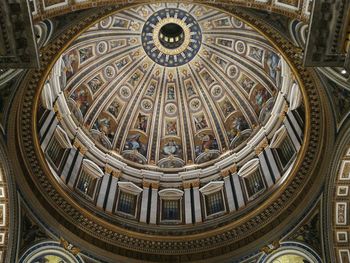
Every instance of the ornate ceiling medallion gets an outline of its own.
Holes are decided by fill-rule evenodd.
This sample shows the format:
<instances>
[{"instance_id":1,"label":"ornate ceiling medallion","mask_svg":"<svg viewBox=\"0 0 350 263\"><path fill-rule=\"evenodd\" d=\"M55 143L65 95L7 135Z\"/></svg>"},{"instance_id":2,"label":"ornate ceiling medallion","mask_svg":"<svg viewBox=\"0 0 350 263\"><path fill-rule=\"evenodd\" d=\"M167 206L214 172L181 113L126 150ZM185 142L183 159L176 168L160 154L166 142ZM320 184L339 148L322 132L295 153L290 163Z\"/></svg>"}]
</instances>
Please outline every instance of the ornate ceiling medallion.
<instances>
[{"instance_id":1,"label":"ornate ceiling medallion","mask_svg":"<svg viewBox=\"0 0 350 263\"><path fill-rule=\"evenodd\" d=\"M195 57L201 46L202 36L201 30L195 18L190 14L183 10L172 8L166 8L151 15L145 24L142 31L142 43L146 53L152 60L161 65L168 67L176 67L187 63Z\"/></svg>"}]
</instances>

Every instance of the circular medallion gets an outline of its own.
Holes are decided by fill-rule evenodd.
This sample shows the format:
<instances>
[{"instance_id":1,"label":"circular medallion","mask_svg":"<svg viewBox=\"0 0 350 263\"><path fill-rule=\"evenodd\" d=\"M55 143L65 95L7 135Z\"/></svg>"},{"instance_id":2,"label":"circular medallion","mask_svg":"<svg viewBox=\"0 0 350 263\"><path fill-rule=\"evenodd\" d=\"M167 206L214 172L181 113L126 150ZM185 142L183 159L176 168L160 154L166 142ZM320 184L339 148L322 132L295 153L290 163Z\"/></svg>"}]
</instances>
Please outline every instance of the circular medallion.
<instances>
[{"instance_id":1,"label":"circular medallion","mask_svg":"<svg viewBox=\"0 0 350 263\"><path fill-rule=\"evenodd\" d=\"M234 26L238 28L242 28L243 24L244 23L236 18L232 17L232 22Z\"/></svg>"},{"instance_id":2,"label":"circular medallion","mask_svg":"<svg viewBox=\"0 0 350 263\"><path fill-rule=\"evenodd\" d=\"M238 71L239 73L238 67L235 65L230 65L227 69L227 75L231 78L236 78L238 75Z\"/></svg>"},{"instance_id":3,"label":"circular medallion","mask_svg":"<svg viewBox=\"0 0 350 263\"><path fill-rule=\"evenodd\" d=\"M211 90L211 94L214 98L218 99L216 98L220 98L223 93L223 91L221 87L217 85L215 85Z\"/></svg>"},{"instance_id":4,"label":"circular medallion","mask_svg":"<svg viewBox=\"0 0 350 263\"><path fill-rule=\"evenodd\" d=\"M201 107L201 101L199 99L195 98L196 99L191 100L190 105L191 110L194 111L198 111Z\"/></svg>"},{"instance_id":5,"label":"circular medallion","mask_svg":"<svg viewBox=\"0 0 350 263\"><path fill-rule=\"evenodd\" d=\"M100 22L100 26L104 29L108 28L111 24L112 22L112 17L108 17Z\"/></svg>"},{"instance_id":6,"label":"circular medallion","mask_svg":"<svg viewBox=\"0 0 350 263\"><path fill-rule=\"evenodd\" d=\"M200 49L202 38L201 30L196 20L190 14L183 10L172 8L166 8L155 13L151 16L149 18L145 24L142 31L142 43L145 51L152 60L161 65L168 67L173 67L185 64L192 60Z\"/></svg>"},{"instance_id":7,"label":"circular medallion","mask_svg":"<svg viewBox=\"0 0 350 263\"><path fill-rule=\"evenodd\" d=\"M129 99L129 98L131 95L131 91L129 87L125 86L123 86L120 90L120 96L124 99Z\"/></svg>"},{"instance_id":8,"label":"circular medallion","mask_svg":"<svg viewBox=\"0 0 350 263\"><path fill-rule=\"evenodd\" d=\"M141 107L143 111L148 112L152 110L153 109L153 105L152 101L148 99L144 99L141 103Z\"/></svg>"},{"instance_id":9,"label":"circular medallion","mask_svg":"<svg viewBox=\"0 0 350 263\"><path fill-rule=\"evenodd\" d=\"M165 112L169 115L175 115L177 111L177 108L175 104L171 103L167 104L165 108Z\"/></svg>"},{"instance_id":10,"label":"circular medallion","mask_svg":"<svg viewBox=\"0 0 350 263\"><path fill-rule=\"evenodd\" d=\"M103 54L107 52L108 48L107 42L103 41L99 43L98 43L96 47L96 50L98 54Z\"/></svg>"},{"instance_id":11,"label":"circular medallion","mask_svg":"<svg viewBox=\"0 0 350 263\"><path fill-rule=\"evenodd\" d=\"M108 66L104 69L104 73L107 78L110 79L114 77L116 72L114 67L109 65L110 66Z\"/></svg>"},{"instance_id":12,"label":"circular medallion","mask_svg":"<svg viewBox=\"0 0 350 263\"><path fill-rule=\"evenodd\" d=\"M246 46L244 42L242 41L237 41L235 44L235 48L237 53L240 54L241 54L245 53L246 49Z\"/></svg>"}]
</instances>

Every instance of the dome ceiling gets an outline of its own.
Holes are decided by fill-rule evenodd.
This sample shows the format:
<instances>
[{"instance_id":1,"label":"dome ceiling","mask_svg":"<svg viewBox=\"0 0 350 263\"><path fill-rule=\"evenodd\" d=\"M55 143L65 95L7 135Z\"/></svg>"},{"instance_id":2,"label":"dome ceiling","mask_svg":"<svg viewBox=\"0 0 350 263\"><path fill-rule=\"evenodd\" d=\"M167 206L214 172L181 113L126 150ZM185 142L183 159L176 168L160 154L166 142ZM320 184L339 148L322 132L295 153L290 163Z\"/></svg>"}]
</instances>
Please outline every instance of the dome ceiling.
<instances>
[{"instance_id":1,"label":"dome ceiling","mask_svg":"<svg viewBox=\"0 0 350 263\"><path fill-rule=\"evenodd\" d=\"M308 69L301 70L300 58L295 55L295 48L272 29L256 20L244 11L231 7L230 14L213 7L196 4L161 3L129 6L123 9L119 6L108 7L72 30L68 29L43 52L47 70L33 73L19 105L22 114L17 114L20 132L14 136L20 140L21 153L31 171L28 179L34 182L33 193L53 208L47 209L72 234L101 249L122 255L131 252L140 260L150 253L163 255L163 259L174 258L178 255L196 255L208 250L220 254L234 251L263 236L267 229L277 229L283 215L289 214L303 198L303 187L308 188L305 183L317 160L315 150L321 137L317 114L310 115L319 110L313 86L316 82Z\"/></svg>"},{"instance_id":2,"label":"dome ceiling","mask_svg":"<svg viewBox=\"0 0 350 263\"><path fill-rule=\"evenodd\" d=\"M60 89L64 91L65 99L69 109L64 115L69 114L74 122L68 125L81 127L87 136L100 151L110 154L131 166L168 171L180 170L189 167L207 167L219 160L238 154L252 141L260 141L278 126L280 114L283 110L283 93L288 94L293 78L287 65L278 53L262 35L239 20L220 11L198 5L172 4L151 4L128 9L106 18L93 26L75 40L60 59L60 67L55 69L60 72Z\"/></svg>"}]
</instances>

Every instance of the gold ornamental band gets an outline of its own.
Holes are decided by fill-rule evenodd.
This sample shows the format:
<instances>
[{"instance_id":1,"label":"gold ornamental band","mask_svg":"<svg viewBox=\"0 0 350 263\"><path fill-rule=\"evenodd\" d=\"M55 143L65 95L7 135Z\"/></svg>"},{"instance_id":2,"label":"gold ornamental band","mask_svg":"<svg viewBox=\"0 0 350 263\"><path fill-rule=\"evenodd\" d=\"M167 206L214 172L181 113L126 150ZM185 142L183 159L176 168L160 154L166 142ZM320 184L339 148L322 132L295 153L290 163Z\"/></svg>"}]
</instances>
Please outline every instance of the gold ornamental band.
<instances>
[{"instance_id":1,"label":"gold ornamental band","mask_svg":"<svg viewBox=\"0 0 350 263\"><path fill-rule=\"evenodd\" d=\"M190 42L190 30L186 23L182 20L176 18L170 17L163 19L156 24L153 31L153 38L154 44L161 53L168 55L177 55L181 53L186 50ZM181 46L175 49L170 49L166 48L160 43L159 38L159 32L161 28L165 25L171 23L173 23L178 25L183 29L184 33L184 41Z\"/></svg>"}]
</instances>

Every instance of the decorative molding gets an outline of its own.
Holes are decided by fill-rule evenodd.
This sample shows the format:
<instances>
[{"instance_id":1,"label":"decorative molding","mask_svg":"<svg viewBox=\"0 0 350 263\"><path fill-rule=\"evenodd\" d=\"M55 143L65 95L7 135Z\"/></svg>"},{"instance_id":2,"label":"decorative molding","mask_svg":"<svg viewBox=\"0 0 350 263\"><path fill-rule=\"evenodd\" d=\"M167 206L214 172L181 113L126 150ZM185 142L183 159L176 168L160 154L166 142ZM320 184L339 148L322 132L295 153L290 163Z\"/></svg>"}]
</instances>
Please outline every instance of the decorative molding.
<instances>
[{"instance_id":1,"label":"decorative molding","mask_svg":"<svg viewBox=\"0 0 350 263\"><path fill-rule=\"evenodd\" d=\"M74 255L78 255L79 254L81 250L77 247L76 247L72 244L67 241L63 238L61 236L60 240L60 244L64 249L68 251Z\"/></svg>"},{"instance_id":2,"label":"decorative molding","mask_svg":"<svg viewBox=\"0 0 350 263\"><path fill-rule=\"evenodd\" d=\"M264 138L261 142L255 149L255 154L258 155L262 152L263 152L265 148L269 146L268 139L266 138Z\"/></svg>"},{"instance_id":3,"label":"decorative molding","mask_svg":"<svg viewBox=\"0 0 350 263\"><path fill-rule=\"evenodd\" d=\"M254 158L256 159L253 159L248 162L241 167L238 172L239 176L243 177L250 174L259 168L260 164L260 162L258 158Z\"/></svg>"},{"instance_id":4,"label":"decorative molding","mask_svg":"<svg viewBox=\"0 0 350 263\"><path fill-rule=\"evenodd\" d=\"M129 182L123 182L119 181L118 183L118 187L122 190L127 191L125 192L130 193L134 195L138 195L144 190L133 183Z\"/></svg>"},{"instance_id":5,"label":"decorative molding","mask_svg":"<svg viewBox=\"0 0 350 263\"><path fill-rule=\"evenodd\" d=\"M168 188L169 189L164 189L158 192L158 194L161 199L170 199L172 200L177 199L181 199L183 197L184 193L182 190L178 189Z\"/></svg>"},{"instance_id":6,"label":"decorative molding","mask_svg":"<svg viewBox=\"0 0 350 263\"><path fill-rule=\"evenodd\" d=\"M212 181L199 189L200 192L204 195L206 195L214 193L223 189L224 183L223 181Z\"/></svg>"},{"instance_id":7,"label":"decorative molding","mask_svg":"<svg viewBox=\"0 0 350 263\"><path fill-rule=\"evenodd\" d=\"M279 241L273 241L272 243L262 248L261 247L261 252L263 252L267 254L270 254L279 248L281 247L279 246L281 246Z\"/></svg>"},{"instance_id":8,"label":"decorative molding","mask_svg":"<svg viewBox=\"0 0 350 263\"><path fill-rule=\"evenodd\" d=\"M200 186L200 180L196 179L198 180L185 181L183 182L183 186L186 190L186 188L191 188L191 187L195 188Z\"/></svg>"}]
</instances>

